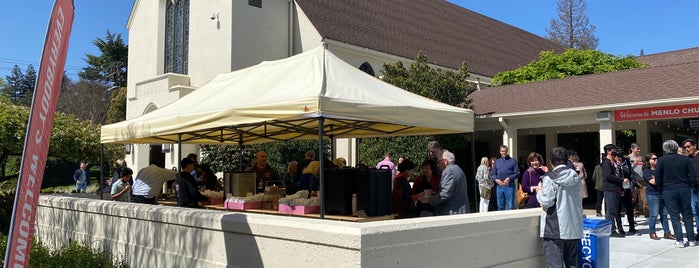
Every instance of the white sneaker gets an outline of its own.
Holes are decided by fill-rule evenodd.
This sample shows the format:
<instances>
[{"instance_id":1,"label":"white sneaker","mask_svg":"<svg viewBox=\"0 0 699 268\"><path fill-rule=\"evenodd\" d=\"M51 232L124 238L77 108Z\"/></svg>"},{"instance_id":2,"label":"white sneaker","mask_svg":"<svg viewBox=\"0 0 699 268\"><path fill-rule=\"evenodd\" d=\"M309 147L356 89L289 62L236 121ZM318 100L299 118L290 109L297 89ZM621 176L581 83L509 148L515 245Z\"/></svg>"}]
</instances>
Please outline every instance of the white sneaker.
<instances>
[{"instance_id":1,"label":"white sneaker","mask_svg":"<svg viewBox=\"0 0 699 268\"><path fill-rule=\"evenodd\" d=\"M694 241L689 241L688 246L691 247L695 247L696 246L696 242Z\"/></svg>"},{"instance_id":2,"label":"white sneaker","mask_svg":"<svg viewBox=\"0 0 699 268\"><path fill-rule=\"evenodd\" d=\"M685 246L684 242L682 241L676 241L674 244L676 248L684 248Z\"/></svg>"}]
</instances>

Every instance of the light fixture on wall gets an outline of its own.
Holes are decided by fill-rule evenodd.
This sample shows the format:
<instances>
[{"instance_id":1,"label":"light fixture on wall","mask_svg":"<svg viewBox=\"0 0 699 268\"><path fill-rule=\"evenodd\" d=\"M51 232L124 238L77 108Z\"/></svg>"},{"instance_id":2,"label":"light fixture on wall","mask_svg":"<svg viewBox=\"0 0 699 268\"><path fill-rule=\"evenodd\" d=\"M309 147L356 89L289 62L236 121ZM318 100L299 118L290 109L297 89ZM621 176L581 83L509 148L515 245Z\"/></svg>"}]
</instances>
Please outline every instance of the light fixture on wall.
<instances>
[{"instance_id":1,"label":"light fixture on wall","mask_svg":"<svg viewBox=\"0 0 699 268\"><path fill-rule=\"evenodd\" d=\"M162 144L162 153L167 153L171 152L172 148L172 144Z\"/></svg>"},{"instance_id":2,"label":"light fixture on wall","mask_svg":"<svg viewBox=\"0 0 699 268\"><path fill-rule=\"evenodd\" d=\"M218 20L219 18L219 13L218 11L214 13L212 13L212 15L210 17L211 20Z\"/></svg>"},{"instance_id":3,"label":"light fixture on wall","mask_svg":"<svg viewBox=\"0 0 699 268\"><path fill-rule=\"evenodd\" d=\"M131 154L133 147L133 145L131 144L126 144L124 147L124 153L128 155L129 154Z\"/></svg>"},{"instance_id":4,"label":"light fixture on wall","mask_svg":"<svg viewBox=\"0 0 699 268\"><path fill-rule=\"evenodd\" d=\"M609 111L601 111L596 113L596 121L601 122L609 121L611 120L613 116L611 112Z\"/></svg>"}]
</instances>

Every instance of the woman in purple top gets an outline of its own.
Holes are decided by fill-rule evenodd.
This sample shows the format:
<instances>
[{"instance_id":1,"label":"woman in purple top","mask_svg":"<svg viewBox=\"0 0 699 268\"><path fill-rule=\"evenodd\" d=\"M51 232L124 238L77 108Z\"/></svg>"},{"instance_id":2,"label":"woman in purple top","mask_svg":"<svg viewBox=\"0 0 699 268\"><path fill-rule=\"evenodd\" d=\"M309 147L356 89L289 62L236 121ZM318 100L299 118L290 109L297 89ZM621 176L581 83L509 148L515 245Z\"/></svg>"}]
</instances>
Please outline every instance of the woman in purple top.
<instances>
[{"instance_id":1,"label":"woman in purple top","mask_svg":"<svg viewBox=\"0 0 699 268\"><path fill-rule=\"evenodd\" d=\"M535 152L531 152L527 158L527 163L529 167L522 175L522 190L528 193L529 198L525 208L539 207L540 205L536 197L536 193L535 189L541 181L541 177L545 172L542 170L541 165L543 162L543 157L539 154Z\"/></svg>"}]
</instances>

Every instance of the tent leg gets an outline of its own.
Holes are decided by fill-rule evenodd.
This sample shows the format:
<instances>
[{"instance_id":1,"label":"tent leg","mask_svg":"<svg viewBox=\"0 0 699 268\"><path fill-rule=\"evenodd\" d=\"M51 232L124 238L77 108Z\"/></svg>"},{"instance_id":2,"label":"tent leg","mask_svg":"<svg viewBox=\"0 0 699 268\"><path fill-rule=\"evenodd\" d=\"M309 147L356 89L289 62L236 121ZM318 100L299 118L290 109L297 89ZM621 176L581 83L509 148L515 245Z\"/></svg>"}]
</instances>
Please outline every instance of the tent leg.
<instances>
[{"instance_id":1,"label":"tent leg","mask_svg":"<svg viewBox=\"0 0 699 268\"><path fill-rule=\"evenodd\" d=\"M104 187L104 182L105 182L103 174L104 164L104 159L103 161L104 155L104 145L102 144L100 144L100 181L99 188L100 196L100 200L103 200L104 191L105 185Z\"/></svg>"},{"instance_id":2,"label":"tent leg","mask_svg":"<svg viewBox=\"0 0 699 268\"><path fill-rule=\"evenodd\" d=\"M181 162L182 158L182 149L181 138L182 134L178 134L178 156L177 161L178 171L181 172L182 172Z\"/></svg>"},{"instance_id":3,"label":"tent leg","mask_svg":"<svg viewBox=\"0 0 699 268\"><path fill-rule=\"evenodd\" d=\"M320 183L319 187L320 199L320 219L324 219L324 199L325 195L324 188L324 161L325 159L323 155L323 142L324 128L323 123L324 125L324 118L319 116L318 123L318 137L319 150L318 154L320 174Z\"/></svg>"}]
</instances>

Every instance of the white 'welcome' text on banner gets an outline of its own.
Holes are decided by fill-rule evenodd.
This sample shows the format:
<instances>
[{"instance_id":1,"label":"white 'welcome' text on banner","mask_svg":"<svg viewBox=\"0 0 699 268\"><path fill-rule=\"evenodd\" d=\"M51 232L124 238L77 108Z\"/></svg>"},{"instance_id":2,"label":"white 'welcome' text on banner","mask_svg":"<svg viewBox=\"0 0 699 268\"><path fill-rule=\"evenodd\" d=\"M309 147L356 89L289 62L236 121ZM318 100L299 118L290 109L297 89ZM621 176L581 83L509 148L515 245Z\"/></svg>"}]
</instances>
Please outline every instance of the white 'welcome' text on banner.
<instances>
[{"instance_id":1,"label":"white 'welcome' text on banner","mask_svg":"<svg viewBox=\"0 0 699 268\"><path fill-rule=\"evenodd\" d=\"M36 211L49 145L55 110L63 77L69 39L74 17L74 6L72 0L56 0L50 17L32 102L25 138L24 148L16 193L5 258L5 267L29 267L29 255L34 234Z\"/></svg>"}]
</instances>

